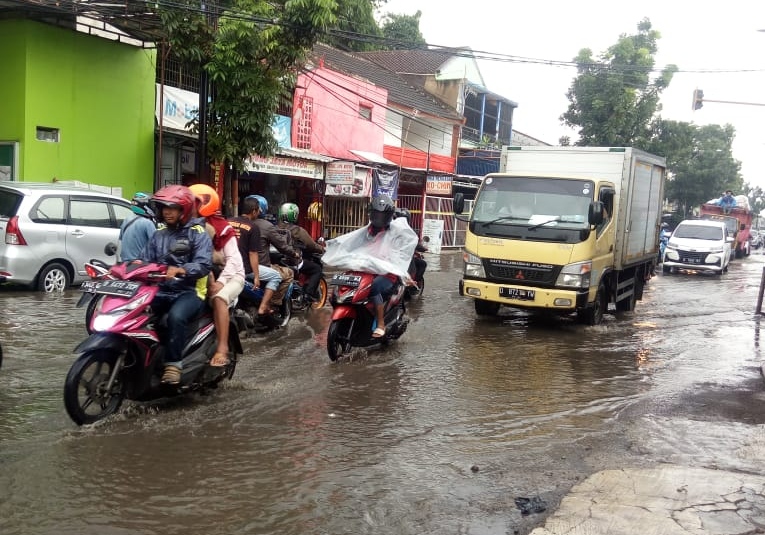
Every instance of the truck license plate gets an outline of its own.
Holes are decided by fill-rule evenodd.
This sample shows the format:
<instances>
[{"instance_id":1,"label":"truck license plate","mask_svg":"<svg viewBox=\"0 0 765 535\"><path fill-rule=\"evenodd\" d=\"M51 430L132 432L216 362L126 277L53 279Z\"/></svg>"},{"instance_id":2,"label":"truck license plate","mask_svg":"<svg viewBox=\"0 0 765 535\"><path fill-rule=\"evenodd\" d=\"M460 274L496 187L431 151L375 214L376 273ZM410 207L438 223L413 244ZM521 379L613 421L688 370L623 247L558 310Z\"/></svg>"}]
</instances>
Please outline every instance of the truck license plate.
<instances>
[{"instance_id":1,"label":"truck license plate","mask_svg":"<svg viewBox=\"0 0 765 535\"><path fill-rule=\"evenodd\" d=\"M501 287L499 291L500 296L506 298L522 300L534 300L535 296L535 291L533 290L514 288Z\"/></svg>"}]
</instances>

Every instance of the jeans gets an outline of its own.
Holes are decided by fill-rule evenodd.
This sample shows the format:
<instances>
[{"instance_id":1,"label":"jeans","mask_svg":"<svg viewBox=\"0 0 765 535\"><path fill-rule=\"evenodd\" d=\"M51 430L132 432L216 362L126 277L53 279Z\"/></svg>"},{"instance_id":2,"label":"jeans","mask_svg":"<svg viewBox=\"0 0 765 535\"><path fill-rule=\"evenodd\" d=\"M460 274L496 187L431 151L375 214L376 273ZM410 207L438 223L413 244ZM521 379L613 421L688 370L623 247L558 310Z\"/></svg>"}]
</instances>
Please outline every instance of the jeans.
<instances>
[{"instance_id":1,"label":"jeans","mask_svg":"<svg viewBox=\"0 0 765 535\"><path fill-rule=\"evenodd\" d=\"M304 289L304 293L312 297L316 297L317 288L322 275L322 267L317 263L310 260L304 259L300 271L308 277Z\"/></svg>"},{"instance_id":2,"label":"jeans","mask_svg":"<svg viewBox=\"0 0 765 535\"><path fill-rule=\"evenodd\" d=\"M165 366L170 365L182 368L183 351L189 336L189 325L200 316L204 308L205 303L197 295L195 291L188 291L178 294L158 294L151 306L158 313L167 313L167 332Z\"/></svg>"},{"instance_id":3,"label":"jeans","mask_svg":"<svg viewBox=\"0 0 765 535\"><path fill-rule=\"evenodd\" d=\"M259 266L258 278L261 283L265 283L265 288L275 291L277 290L282 280L280 273L269 267L263 266ZM246 279L252 282L254 278L253 272L246 275Z\"/></svg>"},{"instance_id":4,"label":"jeans","mask_svg":"<svg viewBox=\"0 0 765 535\"><path fill-rule=\"evenodd\" d=\"M383 294L390 292L394 284L389 278L383 275L377 275L373 281L370 288L370 299L376 306L384 303Z\"/></svg>"}]
</instances>

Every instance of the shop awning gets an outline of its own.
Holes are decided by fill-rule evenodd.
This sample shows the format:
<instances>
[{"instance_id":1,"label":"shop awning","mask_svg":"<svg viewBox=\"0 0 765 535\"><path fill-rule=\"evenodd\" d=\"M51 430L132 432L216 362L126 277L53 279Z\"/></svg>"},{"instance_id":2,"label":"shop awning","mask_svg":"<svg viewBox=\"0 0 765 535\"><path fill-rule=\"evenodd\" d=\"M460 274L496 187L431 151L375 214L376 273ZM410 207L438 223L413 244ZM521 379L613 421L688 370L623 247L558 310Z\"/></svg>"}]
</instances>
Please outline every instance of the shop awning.
<instances>
[{"instance_id":1,"label":"shop awning","mask_svg":"<svg viewBox=\"0 0 765 535\"><path fill-rule=\"evenodd\" d=\"M397 166L397 164L387 159L383 156L372 152L350 149L349 151L366 162L386 165L393 166Z\"/></svg>"}]
</instances>

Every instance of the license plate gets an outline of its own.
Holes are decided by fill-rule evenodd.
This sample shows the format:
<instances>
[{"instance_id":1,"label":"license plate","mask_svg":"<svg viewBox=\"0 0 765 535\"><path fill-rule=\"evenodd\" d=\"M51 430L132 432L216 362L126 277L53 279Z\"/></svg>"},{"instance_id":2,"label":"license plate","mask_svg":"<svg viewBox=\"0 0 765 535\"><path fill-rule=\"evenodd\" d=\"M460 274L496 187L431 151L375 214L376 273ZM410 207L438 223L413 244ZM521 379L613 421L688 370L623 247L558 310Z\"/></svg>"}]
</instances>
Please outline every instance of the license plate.
<instances>
[{"instance_id":1,"label":"license plate","mask_svg":"<svg viewBox=\"0 0 765 535\"><path fill-rule=\"evenodd\" d=\"M357 275L352 275L338 274L333 276L330 282L331 285L340 286L357 287L361 284L362 277Z\"/></svg>"},{"instance_id":2,"label":"license plate","mask_svg":"<svg viewBox=\"0 0 765 535\"><path fill-rule=\"evenodd\" d=\"M101 281L90 280L86 280L88 281L84 281L80 287L80 291L94 293L100 282Z\"/></svg>"},{"instance_id":3,"label":"license plate","mask_svg":"<svg viewBox=\"0 0 765 535\"><path fill-rule=\"evenodd\" d=\"M140 283L131 281L110 280L101 281L96 288L94 293L124 297L132 297L137 292L141 285Z\"/></svg>"},{"instance_id":4,"label":"license plate","mask_svg":"<svg viewBox=\"0 0 765 535\"><path fill-rule=\"evenodd\" d=\"M513 299L524 300L534 300L535 296L535 291L533 290L514 288L501 287L499 293L501 297Z\"/></svg>"}]
</instances>

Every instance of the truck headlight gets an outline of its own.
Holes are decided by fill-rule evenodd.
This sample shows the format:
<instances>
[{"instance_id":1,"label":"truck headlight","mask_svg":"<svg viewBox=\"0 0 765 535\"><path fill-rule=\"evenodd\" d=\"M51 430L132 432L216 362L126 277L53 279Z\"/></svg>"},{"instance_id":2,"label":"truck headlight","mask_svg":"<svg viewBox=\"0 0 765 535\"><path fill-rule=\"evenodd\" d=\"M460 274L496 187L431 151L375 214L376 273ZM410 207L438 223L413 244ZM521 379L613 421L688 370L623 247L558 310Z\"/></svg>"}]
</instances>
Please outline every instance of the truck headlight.
<instances>
[{"instance_id":1,"label":"truck headlight","mask_svg":"<svg viewBox=\"0 0 765 535\"><path fill-rule=\"evenodd\" d=\"M485 271L482 264L481 258L466 250L463 252L464 268L464 275L479 278L485 278Z\"/></svg>"},{"instance_id":2,"label":"truck headlight","mask_svg":"<svg viewBox=\"0 0 765 535\"><path fill-rule=\"evenodd\" d=\"M556 286L572 288L589 288L591 277L592 261L569 264L563 267L556 281Z\"/></svg>"}]
</instances>

